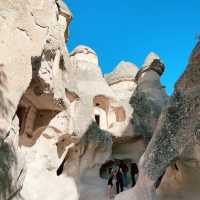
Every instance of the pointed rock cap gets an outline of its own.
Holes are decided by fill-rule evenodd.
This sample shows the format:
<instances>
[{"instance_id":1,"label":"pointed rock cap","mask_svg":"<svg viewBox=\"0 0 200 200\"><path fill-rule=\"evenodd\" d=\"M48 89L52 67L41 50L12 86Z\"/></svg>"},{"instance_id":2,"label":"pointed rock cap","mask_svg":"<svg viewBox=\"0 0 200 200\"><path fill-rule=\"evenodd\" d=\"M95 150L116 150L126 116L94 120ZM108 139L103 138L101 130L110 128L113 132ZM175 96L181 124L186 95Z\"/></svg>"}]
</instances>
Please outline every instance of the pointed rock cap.
<instances>
[{"instance_id":1,"label":"pointed rock cap","mask_svg":"<svg viewBox=\"0 0 200 200\"><path fill-rule=\"evenodd\" d=\"M60 15L61 14L65 16L66 18L67 16L67 21L71 21L72 17L72 14L70 10L63 0L56 0L58 7Z\"/></svg>"},{"instance_id":2,"label":"pointed rock cap","mask_svg":"<svg viewBox=\"0 0 200 200\"><path fill-rule=\"evenodd\" d=\"M152 52L150 53L149 53L145 60L143 65L141 69L138 72L135 78L135 82L138 82L139 79L144 72L153 70L153 71L157 72L160 76L162 75L165 69L165 67L163 63L161 62L160 57L156 54Z\"/></svg>"},{"instance_id":3,"label":"pointed rock cap","mask_svg":"<svg viewBox=\"0 0 200 200\"><path fill-rule=\"evenodd\" d=\"M147 56L144 62L143 66L150 66L152 62L156 59L160 60L160 58L156 53L152 52L150 52Z\"/></svg>"},{"instance_id":4,"label":"pointed rock cap","mask_svg":"<svg viewBox=\"0 0 200 200\"><path fill-rule=\"evenodd\" d=\"M95 51L89 47L85 45L78 45L78 46L74 48L74 49L70 54L70 56L73 56L80 53L88 54L92 54L96 55Z\"/></svg>"},{"instance_id":5,"label":"pointed rock cap","mask_svg":"<svg viewBox=\"0 0 200 200\"><path fill-rule=\"evenodd\" d=\"M105 78L109 85L112 85L119 82L126 81L133 81L138 71L138 69L135 64L134 64L130 62L125 61L121 61L112 72L106 75L105 74Z\"/></svg>"},{"instance_id":6,"label":"pointed rock cap","mask_svg":"<svg viewBox=\"0 0 200 200\"><path fill-rule=\"evenodd\" d=\"M78 45L80 46L77 46L70 54L71 59L72 57L76 59L76 60L89 62L91 63L95 63L93 64L98 65L98 58L94 50L87 46L83 45Z\"/></svg>"}]
</instances>

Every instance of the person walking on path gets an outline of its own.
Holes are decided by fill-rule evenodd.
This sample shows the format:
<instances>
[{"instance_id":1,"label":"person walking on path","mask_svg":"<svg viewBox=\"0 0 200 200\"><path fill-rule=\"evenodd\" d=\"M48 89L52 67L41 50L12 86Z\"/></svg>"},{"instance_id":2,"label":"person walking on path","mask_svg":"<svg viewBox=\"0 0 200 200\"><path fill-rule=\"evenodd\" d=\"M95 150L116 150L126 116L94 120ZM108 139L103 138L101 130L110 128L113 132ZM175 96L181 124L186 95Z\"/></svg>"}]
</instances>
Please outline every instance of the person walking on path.
<instances>
[{"instance_id":1,"label":"person walking on path","mask_svg":"<svg viewBox=\"0 0 200 200\"><path fill-rule=\"evenodd\" d=\"M136 176L138 173L138 168L136 163L132 163L131 166L131 175L132 183L132 187L134 187L136 183Z\"/></svg>"},{"instance_id":2,"label":"person walking on path","mask_svg":"<svg viewBox=\"0 0 200 200\"><path fill-rule=\"evenodd\" d=\"M123 175L123 179L124 187L127 187L128 185L128 170L129 170L127 165L122 161L120 163L120 168L122 169Z\"/></svg>"},{"instance_id":3,"label":"person walking on path","mask_svg":"<svg viewBox=\"0 0 200 200\"><path fill-rule=\"evenodd\" d=\"M108 187L107 193L110 199L114 198L113 189L113 184L114 186L113 182L117 182L115 181L116 179L116 173L117 175L116 171L112 170L111 170L108 180L108 185L107 183Z\"/></svg>"},{"instance_id":4,"label":"person walking on path","mask_svg":"<svg viewBox=\"0 0 200 200\"><path fill-rule=\"evenodd\" d=\"M123 177L122 172L120 166L119 168L116 175L116 180L117 180L116 184L117 194L120 192L123 192L123 188L124 186L123 181Z\"/></svg>"}]
</instances>

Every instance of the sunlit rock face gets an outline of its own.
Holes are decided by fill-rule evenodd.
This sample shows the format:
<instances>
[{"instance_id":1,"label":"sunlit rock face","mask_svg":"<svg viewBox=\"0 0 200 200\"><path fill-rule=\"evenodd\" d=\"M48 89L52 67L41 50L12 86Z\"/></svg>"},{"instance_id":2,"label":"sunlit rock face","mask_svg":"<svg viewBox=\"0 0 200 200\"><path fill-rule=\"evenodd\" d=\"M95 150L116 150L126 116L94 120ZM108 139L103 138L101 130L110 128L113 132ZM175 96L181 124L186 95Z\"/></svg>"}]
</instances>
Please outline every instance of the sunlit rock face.
<instances>
[{"instance_id":1,"label":"sunlit rock face","mask_svg":"<svg viewBox=\"0 0 200 200\"><path fill-rule=\"evenodd\" d=\"M74 107L73 118L75 126L74 129L75 134L82 136L85 132L94 119L96 120L100 127L104 130L108 130L117 124L118 113L120 112L124 113L124 110L120 103L111 89L103 77L99 66L98 65L98 58L95 52L90 48L82 45L75 48L70 55L70 58L74 68L73 72L70 76L67 85L70 91L74 91L79 96L79 100L75 103Z\"/></svg>"},{"instance_id":2,"label":"sunlit rock face","mask_svg":"<svg viewBox=\"0 0 200 200\"><path fill-rule=\"evenodd\" d=\"M75 181L71 178L66 176L57 176L57 170L60 165L64 159L67 151L67 148L60 152L60 155L58 152L62 145L59 141L57 135L48 135L45 130L44 132L38 139L35 145L31 147L21 147L26 153L26 163L27 171L25 179L23 185L24 185L20 193L23 198L32 200L37 199L51 199L51 198L59 200L64 198L67 196L71 200L77 200L79 197L79 195ZM67 185L67 188L63 187L63 185Z\"/></svg>"},{"instance_id":3,"label":"sunlit rock face","mask_svg":"<svg viewBox=\"0 0 200 200\"><path fill-rule=\"evenodd\" d=\"M109 85L114 85L120 82L129 81L134 81L134 79L138 71L138 69L136 65L130 62L126 61L121 61L111 73L105 75L105 78Z\"/></svg>"},{"instance_id":4,"label":"sunlit rock face","mask_svg":"<svg viewBox=\"0 0 200 200\"><path fill-rule=\"evenodd\" d=\"M153 53L149 54L142 67L139 71L135 65L129 62L121 61L111 74L103 76L100 68L97 53L89 47L81 45L77 47L69 54L66 48L66 42L68 38L68 27L73 15L63 0L30 0L26 1L18 0L0 1L0 34L1 38L0 69L0 200L42 200L93 200L91 199L102 200L106 199L105 189L107 182L99 177L99 172L102 165L112 159L128 159L136 163L140 160L140 174L138 184L135 189L116 197L120 199L155 199L155 195L161 200L198 199L199 167L199 98L199 75L200 43L196 46L191 57L188 67L176 85L174 94L169 101L164 89L160 82L160 77L164 71L164 66L158 56ZM156 180L165 172L165 174L156 195L155 190ZM150 142L145 152L146 145ZM144 155L140 158L144 151Z\"/></svg>"},{"instance_id":5,"label":"sunlit rock face","mask_svg":"<svg viewBox=\"0 0 200 200\"><path fill-rule=\"evenodd\" d=\"M199 191L196 186L199 182L199 139L200 109L199 105L200 93L199 87L200 59L200 43L198 42L191 55L188 66L183 74L177 82L175 86L175 90L166 107L161 114L152 138L145 152L140 161L140 173L138 182L135 188L116 197L117 200L130 199L138 200L141 199L155 199L164 200L170 199L174 200L185 199L183 200L190 199L197 200L199 197ZM160 180L158 185L158 179L163 176ZM157 186L157 191L155 187L155 186Z\"/></svg>"},{"instance_id":6,"label":"sunlit rock face","mask_svg":"<svg viewBox=\"0 0 200 200\"><path fill-rule=\"evenodd\" d=\"M71 59L75 58L75 59L78 63L79 61L82 62L87 62L92 63L97 66L98 66L99 62L98 63L98 58L94 50L87 46L81 45L77 46L71 53Z\"/></svg>"},{"instance_id":7,"label":"sunlit rock face","mask_svg":"<svg viewBox=\"0 0 200 200\"><path fill-rule=\"evenodd\" d=\"M25 154L26 166L26 174L23 187L20 194L24 199L39 199L43 198L48 199L53 198L58 200L69 194L70 199L75 200L79 198L79 193L78 193L76 184L73 178L62 175L58 177L57 172L59 167L64 160L70 146L78 140L77 138L72 136L73 129L70 122L69 110L65 110L53 115L50 111L43 112L39 112L39 116L47 116L50 121L44 120L40 117L41 121L39 123L41 127L37 128L28 138L25 131L20 138L21 151ZM63 184L70 185L67 189L62 187ZM53 188L54 188L53 193L45 191ZM40 183L44 184L46 190L41 186ZM38 125L38 121L34 121L35 125ZM34 191L34 195L30 194ZM48 115L50 112L50 116ZM48 178L48 182L46 181Z\"/></svg>"},{"instance_id":8,"label":"sunlit rock face","mask_svg":"<svg viewBox=\"0 0 200 200\"><path fill-rule=\"evenodd\" d=\"M137 85L134 80L137 73L138 69L135 65L129 62L125 61L121 61L111 73L105 75L104 77L112 90L121 104L125 111L124 116L126 117L122 120L119 120L117 126L111 128L109 131L114 132L117 137L113 138L112 159L128 159L133 161L137 163L141 155L144 151L144 147L142 139L134 138L138 136L136 136L133 131L133 127L131 122L132 118L133 109L129 102L133 92ZM122 116L122 114L118 113Z\"/></svg>"},{"instance_id":9,"label":"sunlit rock face","mask_svg":"<svg viewBox=\"0 0 200 200\"><path fill-rule=\"evenodd\" d=\"M88 198L92 198L92 192L89 196L89 191L96 185L97 189L103 183L99 176L99 169L103 163L110 159L112 150L112 139L111 134L114 133L110 131L111 127L115 127L119 120L125 120L125 111L113 92L103 77L98 64L98 59L96 53L88 47L84 46L78 46L70 55L71 62L73 66L74 70L70 75L69 80L66 85L69 91L76 93L78 95L78 99L73 103L71 112L73 127L73 134L80 140L75 142L73 146L69 148L69 150L64 160L57 171L61 176L64 174L71 177L75 180L80 195L80 199ZM101 188L100 192L103 192Z\"/></svg>"},{"instance_id":10,"label":"sunlit rock face","mask_svg":"<svg viewBox=\"0 0 200 200\"><path fill-rule=\"evenodd\" d=\"M133 64L129 62L125 61L121 61L111 73L105 75L105 78L110 87L122 105L125 111L124 118L123 120L119 120L118 123L118 127L112 127L111 129L113 133L114 131L116 136L133 136L132 125L130 122L132 115L133 110L130 104L129 105L130 98L132 94L136 87L136 82L135 84L134 79L136 75L138 70L136 66Z\"/></svg>"},{"instance_id":11,"label":"sunlit rock face","mask_svg":"<svg viewBox=\"0 0 200 200\"><path fill-rule=\"evenodd\" d=\"M26 160L23 145L30 146L36 142L35 139L40 136L41 130L37 130L43 122L44 128L52 118L60 111L66 109L69 105L69 101L65 95L64 78L66 69L71 68L68 52L65 47L65 43L67 28L71 18L71 13L62 1L47 0L39 1L25 1L18 0L14 1L1 1L0 6L1 10L0 17L1 30L0 31L1 38L0 73L0 91L1 95L0 106L0 149L4 156L0 158L0 199L21 199L20 191L28 184L23 185L24 177L26 179ZM30 199L26 194L23 198ZM27 167L27 172L29 175L29 170ZM43 118L41 121L39 115ZM36 130L36 135L33 134Z\"/></svg>"},{"instance_id":12,"label":"sunlit rock face","mask_svg":"<svg viewBox=\"0 0 200 200\"><path fill-rule=\"evenodd\" d=\"M64 173L69 176L75 177L75 178L80 180L85 178L86 173L85 175L86 171L88 176L92 170L92 176L98 177L99 175L99 171L100 167L105 161L109 159L111 155L112 145L112 139L111 134L105 131L101 130L95 122L93 122L88 128L84 136L71 147L70 147L68 152L67 153L64 161L61 165L61 167L59 170L63 167L63 173ZM93 171L95 170L96 172Z\"/></svg>"},{"instance_id":13,"label":"sunlit rock face","mask_svg":"<svg viewBox=\"0 0 200 200\"><path fill-rule=\"evenodd\" d=\"M102 129L107 130L111 125L114 126L117 120L118 114L124 111L114 94L102 76L99 68L97 55L90 48L83 46L79 46L69 57L65 44L68 35L67 29L71 19L71 13L63 1L56 1L52 0L23 2L19 0L14 2L5 2L1 3L2 10L6 10L1 19L2 29L2 54L0 90L2 94L0 116L1 144L0 148L5 156L1 157L1 169L7 169L0 174L0 194L1 199L10 199L13 194L15 199L62 199L66 197L75 200L79 198L79 185L76 177L82 174L82 170L77 174L63 173L58 170L67 159L67 152L71 150L72 146L77 146L87 132L92 123L97 123L93 131L102 134L103 140L109 137L109 142L103 151L99 146L90 149L82 154L84 158L91 154L96 154L96 159L92 161L94 166L102 164L110 156L112 144L111 136L106 136ZM76 166L79 168L91 169L86 163L86 167ZM63 185L70 185L67 190ZM98 176L98 170L96 170L96 176ZM8 35L3 34L8 31ZM81 158L80 162L85 162ZM95 145L98 144L98 138Z\"/></svg>"}]
</instances>

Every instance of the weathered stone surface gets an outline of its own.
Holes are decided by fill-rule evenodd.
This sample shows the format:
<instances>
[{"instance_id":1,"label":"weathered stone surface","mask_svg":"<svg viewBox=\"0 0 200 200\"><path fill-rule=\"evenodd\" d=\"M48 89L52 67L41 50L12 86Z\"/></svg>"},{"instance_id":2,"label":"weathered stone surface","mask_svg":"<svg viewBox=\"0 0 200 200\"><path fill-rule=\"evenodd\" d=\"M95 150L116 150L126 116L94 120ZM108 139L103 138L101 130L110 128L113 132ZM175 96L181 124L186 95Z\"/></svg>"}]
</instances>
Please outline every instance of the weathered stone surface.
<instances>
[{"instance_id":1,"label":"weathered stone surface","mask_svg":"<svg viewBox=\"0 0 200 200\"><path fill-rule=\"evenodd\" d=\"M141 199L178 200L199 199L198 187L200 180L199 174L200 102L199 78L200 72L200 43L198 43L192 54L188 67L177 83L174 94L169 100L160 81L160 77L164 71L164 66L156 54L150 53L139 71L135 65L129 62L121 61L113 72L103 77L97 55L91 48L83 45L78 46L69 55L65 43L68 39L68 27L73 15L63 0L6 0L0 0L0 45L1 49L0 58L0 200L64 200L106 200L106 181L99 177L100 167L112 159L127 159L137 164L140 158L140 173L138 182L135 188L119 195L116 199L137 200ZM158 179L165 172L160 187L155 192L155 186Z\"/></svg>"},{"instance_id":2,"label":"weathered stone surface","mask_svg":"<svg viewBox=\"0 0 200 200\"><path fill-rule=\"evenodd\" d=\"M157 121L163 108L164 108L167 102L168 98L166 93L163 87L160 82L160 77L164 70L164 64L162 64L158 56L152 53L150 53L147 57L142 68L138 72L135 78L135 82L137 82L137 86L133 93L133 94L130 100L130 103L134 110L132 115L133 131L137 134L143 136L146 144L148 144L153 134L155 128L157 124Z\"/></svg>"},{"instance_id":3,"label":"weathered stone surface","mask_svg":"<svg viewBox=\"0 0 200 200\"><path fill-rule=\"evenodd\" d=\"M105 78L109 85L112 85L122 81L133 81L136 75L138 70L136 66L133 64L129 62L125 61L121 61L114 70L110 73L105 75Z\"/></svg>"},{"instance_id":4,"label":"weathered stone surface","mask_svg":"<svg viewBox=\"0 0 200 200\"><path fill-rule=\"evenodd\" d=\"M23 95L27 96L28 91L31 91L35 100L30 97L32 108L31 112L34 114L38 107L45 109L47 106L62 109L68 105L68 101L65 95L63 74L66 69L70 67L69 57L65 47L65 40L64 33L70 20L64 16L59 10L57 2L52 0L44 1L24 1L20 0L12 1L8 1L0 1L0 24L1 28L0 32L1 40L0 45L1 49L0 60L0 116L0 127L1 153L4 155L0 157L0 163L2 163L0 177L1 182L0 189L0 198L4 200L13 198L20 199L19 193L22 187L23 180L23 176L25 169L23 154L21 147L18 145L19 137L19 126L21 132L21 122L23 121L20 117L18 124L16 112L19 105L19 102ZM46 98L39 98L40 95L45 96L44 92L52 104L48 104L49 100L43 108L42 101ZM28 126L26 130L30 131L26 134L31 134L34 127ZM24 114L24 121L26 118L26 113L21 112ZM40 100L37 102L37 96Z\"/></svg>"},{"instance_id":5,"label":"weathered stone surface","mask_svg":"<svg viewBox=\"0 0 200 200\"><path fill-rule=\"evenodd\" d=\"M130 196L126 197L123 193L116 198L121 200L124 199L156 199L155 192L155 183L161 175L165 172L165 174L158 192L158 199L188 199L190 198L195 200L198 199L199 193L195 186L199 181L199 170L196 163L199 163L199 157L197 152L199 148L199 142L198 138L200 118L199 116L200 110L199 104L200 94L199 86L200 58L200 45L199 41L192 53L189 63L185 71L179 80L177 81L174 93L170 99L168 105L162 113L152 139L145 152L140 162L140 174L138 183L134 189L135 190L129 191ZM175 185L173 189L169 185L169 181L177 176L179 174L183 175L177 180L172 181ZM177 162L175 170L173 168L174 162ZM167 169L170 165L171 167ZM169 172L171 168L171 173Z\"/></svg>"},{"instance_id":6,"label":"weathered stone surface","mask_svg":"<svg viewBox=\"0 0 200 200\"><path fill-rule=\"evenodd\" d=\"M132 94L136 87L136 83L134 81L135 76L138 70L136 66L133 64L129 62L121 61L114 70L114 71L106 75L105 74L105 78L110 87L116 96L116 97L123 107L125 111L125 119L118 123L118 127L117 125L114 130L114 126L109 130L117 136L133 136L134 134L132 130L132 125L130 122L132 115L133 109L129 103Z\"/></svg>"},{"instance_id":7,"label":"weathered stone surface","mask_svg":"<svg viewBox=\"0 0 200 200\"><path fill-rule=\"evenodd\" d=\"M79 177L84 176L85 171L90 171L93 167L97 168L97 165L100 169L101 163L102 164L111 156L112 140L111 134L105 131L101 130L95 122L93 122L88 128L88 129L84 135L74 146L70 148L67 154L63 163L63 172L70 176L72 176ZM99 170L99 169L97 169L96 176L98 176Z\"/></svg>"},{"instance_id":8,"label":"weathered stone surface","mask_svg":"<svg viewBox=\"0 0 200 200\"><path fill-rule=\"evenodd\" d=\"M106 82L102 75L101 70L98 64L98 58L95 52L91 48L81 45L73 50L70 55L71 61L75 70L69 75L69 79L66 85L69 90L74 92L79 95L79 99L76 103L74 111L73 110L74 130L75 134L82 136L92 122L96 114L100 117L100 128L107 130L113 127L117 126L117 122L121 119L118 118L121 112L124 113L124 109L121 104L116 97L116 96Z\"/></svg>"},{"instance_id":9,"label":"weathered stone surface","mask_svg":"<svg viewBox=\"0 0 200 200\"><path fill-rule=\"evenodd\" d=\"M159 57L155 53L150 53L147 57L142 68L138 71L136 67L132 64L128 62L122 62L118 65L114 71L109 74L105 76L105 78L113 91L123 106L126 114L126 118L123 122L119 124L118 128L114 130L110 129L108 130L114 132L118 132L114 136L120 136L120 138L114 138L113 149L113 158L120 159L127 159L132 160L132 162L138 163L140 157L144 151L146 146L150 140L152 136L162 109L166 104L168 98L164 89L161 85L160 80L160 76L164 71L164 66L161 62Z\"/></svg>"},{"instance_id":10,"label":"weathered stone surface","mask_svg":"<svg viewBox=\"0 0 200 200\"><path fill-rule=\"evenodd\" d=\"M21 147L26 154L26 159L27 171L23 186L21 193L22 198L31 200L38 199L52 199L52 198L56 200L65 199L77 200L79 196L76 185L75 181L71 178L63 175L61 176L57 176L57 170L63 161L68 149L69 145L63 146L63 139L61 140L62 135L60 136L55 132L49 134L48 127L38 139L35 145L31 147ZM63 187L65 185L68 187ZM67 137L67 141L69 140Z\"/></svg>"}]
</instances>

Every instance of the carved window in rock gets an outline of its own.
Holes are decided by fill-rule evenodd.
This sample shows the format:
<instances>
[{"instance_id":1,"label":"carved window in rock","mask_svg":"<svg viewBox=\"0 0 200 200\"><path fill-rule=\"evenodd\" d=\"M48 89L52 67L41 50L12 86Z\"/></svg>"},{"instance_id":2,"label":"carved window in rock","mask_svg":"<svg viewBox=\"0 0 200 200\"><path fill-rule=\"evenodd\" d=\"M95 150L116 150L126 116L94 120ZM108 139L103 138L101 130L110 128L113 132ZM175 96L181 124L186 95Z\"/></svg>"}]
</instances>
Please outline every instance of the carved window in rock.
<instances>
[{"instance_id":1,"label":"carved window in rock","mask_svg":"<svg viewBox=\"0 0 200 200\"><path fill-rule=\"evenodd\" d=\"M74 102L74 101L79 99L79 96L74 92L70 91L66 89L65 88L65 93L67 98L70 102L70 103Z\"/></svg>"},{"instance_id":2,"label":"carved window in rock","mask_svg":"<svg viewBox=\"0 0 200 200\"><path fill-rule=\"evenodd\" d=\"M123 107L116 107L114 108L116 116L116 121L119 122L125 121L126 117L126 115L125 111Z\"/></svg>"},{"instance_id":3,"label":"carved window in rock","mask_svg":"<svg viewBox=\"0 0 200 200\"><path fill-rule=\"evenodd\" d=\"M97 95L99 96L94 97L93 101L94 111L94 119L98 125L101 129L107 129L108 127L108 121L107 117L109 110L109 99L106 97L102 95Z\"/></svg>"},{"instance_id":4,"label":"carved window in rock","mask_svg":"<svg viewBox=\"0 0 200 200\"><path fill-rule=\"evenodd\" d=\"M93 101L93 105L100 108L106 112L107 113L108 113L110 102L109 103L109 98L106 97L102 95L97 95L99 96L95 96Z\"/></svg>"},{"instance_id":5,"label":"carved window in rock","mask_svg":"<svg viewBox=\"0 0 200 200\"><path fill-rule=\"evenodd\" d=\"M112 128L115 123L117 122L121 122L125 121L126 117L126 115L125 111L123 107L112 107L109 109L108 118L108 127L111 128Z\"/></svg>"},{"instance_id":6,"label":"carved window in rock","mask_svg":"<svg viewBox=\"0 0 200 200\"><path fill-rule=\"evenodd\" d=\"M106 112L102 109L96 106L94 109L94 119L98 125L101 129L106 129L107 127L107 117Z\"/></svg>"}]
</instances>

